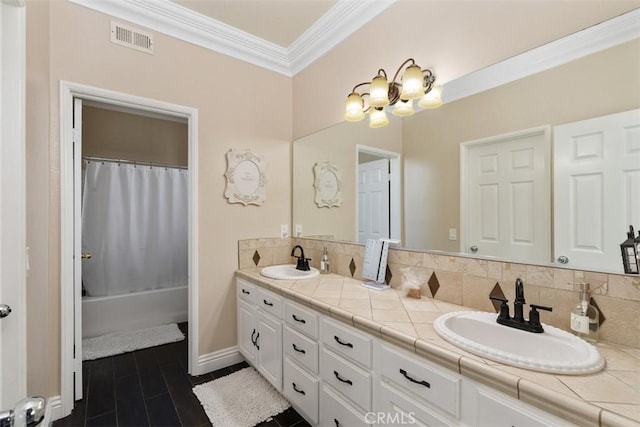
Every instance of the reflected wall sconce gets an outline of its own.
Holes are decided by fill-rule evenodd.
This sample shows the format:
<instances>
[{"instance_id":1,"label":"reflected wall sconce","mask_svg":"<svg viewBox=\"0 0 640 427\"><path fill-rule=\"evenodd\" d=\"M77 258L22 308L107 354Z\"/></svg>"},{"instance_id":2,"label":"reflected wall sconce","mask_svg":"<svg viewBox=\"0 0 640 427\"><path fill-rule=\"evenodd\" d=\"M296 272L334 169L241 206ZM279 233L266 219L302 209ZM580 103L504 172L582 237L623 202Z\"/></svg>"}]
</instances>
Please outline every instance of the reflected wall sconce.
<instances>
[{"instance_id":1,"label":"reflected wall sconce","mask_svg":"<svg viewBox=\"0 0 640 427\"><path fill-rule=\"evenodd\" d=\"M346 101L345 120L352 122L361 121L368 111L370 120L369 126L375 128L386 126L389 122L384 109L388 106L393 106L392 114L399 117L408 117L415 113L413 100L418 99L418 107L426 109L439 108L442 104L441 96L442 86L435 84L435 76L430 69L422 69L415 63L414 59L410 58L403 62L397 69L390 83L385 69L379 69L377 75L369 82L363 82L356 85L348 96ZM362 92L362 87L369 85L369 92ZM395 81L402 71L400 82ZM369 100L365 104L365 99Z\"/></svg>"},{"instance_id":2,"label":"reflected wall sconce","mask_svg":"<svg viewBox=\"0 0 640 427\"><path fill-rule=\"evenodd\" d=\"M620 245L624 270L626 274L640 274L640 232L637 238L634 239L634 231L633 226L629 226L630 231L627 234L628 239L621 243Z\"/></svg>"}]
</instances>

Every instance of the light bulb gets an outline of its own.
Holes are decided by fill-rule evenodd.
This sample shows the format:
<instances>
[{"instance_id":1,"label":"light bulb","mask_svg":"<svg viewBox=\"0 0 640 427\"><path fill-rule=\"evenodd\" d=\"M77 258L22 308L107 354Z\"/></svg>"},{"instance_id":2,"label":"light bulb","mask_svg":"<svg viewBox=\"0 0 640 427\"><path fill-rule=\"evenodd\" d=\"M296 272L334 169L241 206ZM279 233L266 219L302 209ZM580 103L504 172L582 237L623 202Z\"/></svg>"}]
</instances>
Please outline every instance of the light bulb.
<instances>
[{"instance_id":1,"label":"light bulb","mask_svg":"<svg viewBox=\"0 0 640 427\"><path fill-rule=\"evenodd\" d=\"M389 100L388 96L389 86L386 77L382 75L378 75L374 77L370 85L370 89L369 102L370 106L376 108L383 107L389 104Z\"/></svg>"},{"instance_id":2,"label":"light bulb","mask_svg":"<svg viewBox=\"0 0 640 427\"><path fill-rule=\"evenodd\" d=\"M427 93L419 100L418 105L419 107L427 109L439 108L442 104L441 94L442 94L442 85L434 85L431 90Z\"/></svg>"},{"instance_id":3,"label":"light bulb","mask_svg":"<svg viewBox=\"0 0 640 427\"><path fill-rule=\"evenodd\" d=\"M413 115L415 112L413 108L413 101L409 100L405 100L401 99L395 105L393 111L392 109L392 114L399 117L407 117Z\"/></svg>"},{"instance_id":4,"label":"light bulb","mask_svg":"<svg viewBox=\"0 0 640 427\"><path fill-rule=\"evenodd\" d=\"M389 121L383 108L372 108L369 113L370 119L369 127L373 128L377 128L385 126L389 123Z\"/></svg>"},{"instance_id":5,"label":"light bulb","mask_svg":"<svg viewBox=\"0 0 640 427\"><path fill-rule=\"evenodd\" d=\"M401 79L402 87L402 91L400 95L400 99L410 100L420 98L424 93L424 79L423 74L419 66L414 64L408 67L405 71Z\"/></svg>"},{"instance_id":6,"label":"light bulb","mask_svg":"<svg viewBox=\"0 0 640 427\"><path fill-rule=\"evenodd\" d=\"M346 121L355 122L359 121L363 119L365 114L363 110L363 104L362 97L357 93L353 92L348 95L346 102L346 108L344 117Z\"/></svg>"}]
</instances>

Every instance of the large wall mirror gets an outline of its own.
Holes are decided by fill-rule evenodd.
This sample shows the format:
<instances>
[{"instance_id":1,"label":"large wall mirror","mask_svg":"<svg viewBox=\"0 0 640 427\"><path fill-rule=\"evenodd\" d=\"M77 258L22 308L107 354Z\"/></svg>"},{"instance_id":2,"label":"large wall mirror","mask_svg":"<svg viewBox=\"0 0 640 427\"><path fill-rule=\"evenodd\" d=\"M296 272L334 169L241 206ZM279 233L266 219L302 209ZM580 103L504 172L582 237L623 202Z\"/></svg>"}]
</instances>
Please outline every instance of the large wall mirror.
<instances>
[{"instance_id":1,"label":"large wall mirror","mask_svg":"<svg viewBox=\"0 0 640 427\"><path fill-rule=\"evenodd\" d=\"M358 233L364 221L360 206L358 147L367 147L400 154L400 182L392 183L392 191L400 195L400 204L391 218L400 233L401 246L413 250L430 250L472 254L469 248L461 248L460 143L537 128L548 128L550 146L555 126L640 108L640 41L635 40L478 94L445 104L439 109L420 112L409 118L390 117L390 125L380 129L369 129L365 122L339 124L295 141L293 147L293 224L302 226L301 237L327 236L344 241L358 241ZM342 205L336 209L318 209L314 202L313 179L313 164L329 160L342 170ZM542 264L553 263L557 256L553 248L554 236L550 230L544 244L548 246L548 259L542 261L478 252L476 256L497 256L502 259ZM550 194L551 200L531 207L531 214L552 217L553 198ZM624 240L627 224L621 224L620 241ZM587 265L573 265L569 262L568 267L594 269ZM549 148L549 163L554 162ZM610 249L619 254L619 246ZM615 268L602 270L619 272ZM624 209L620 206L609 209Z\"/></svg>"}]
</instances>

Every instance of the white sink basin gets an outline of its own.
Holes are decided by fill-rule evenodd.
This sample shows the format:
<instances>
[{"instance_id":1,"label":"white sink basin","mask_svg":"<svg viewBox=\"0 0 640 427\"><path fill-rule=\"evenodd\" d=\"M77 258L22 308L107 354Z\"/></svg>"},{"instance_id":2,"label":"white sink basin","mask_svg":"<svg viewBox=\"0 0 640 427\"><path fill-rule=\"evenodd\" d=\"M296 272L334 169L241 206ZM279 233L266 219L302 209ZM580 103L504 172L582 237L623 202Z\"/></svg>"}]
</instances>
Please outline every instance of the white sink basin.
<instances>
[{"instance_id":1,"label":"white sink basin","mask_svg":"<svg viewBox=\"0 0 640 427\"><path fill-rule=\"evenodd\" d=\"M305 271L297 270L294 265L275 265L263 268L260 273L262 276L274 279L285 280L299 280L311 278L319 275L319 271L315 268L311 267L310 271Z\"/></svg>"},{"instance_id":2,"label":"white sink basin","mask_svg":"<svg viewBox=\"0 0 640 427\"><path fill-rule=\"evenodd\" d=\"M573 375L585 374L600 371L604 366L604 360L594 346L579 338L565 331L545 324L543 333L532 333L501 325L496 322L497 314L469 311L448 313L437 318L433 325L435 330L443 339L460 348L482 357L514 366L537 371Z\"/></svg>"}]
</instances>

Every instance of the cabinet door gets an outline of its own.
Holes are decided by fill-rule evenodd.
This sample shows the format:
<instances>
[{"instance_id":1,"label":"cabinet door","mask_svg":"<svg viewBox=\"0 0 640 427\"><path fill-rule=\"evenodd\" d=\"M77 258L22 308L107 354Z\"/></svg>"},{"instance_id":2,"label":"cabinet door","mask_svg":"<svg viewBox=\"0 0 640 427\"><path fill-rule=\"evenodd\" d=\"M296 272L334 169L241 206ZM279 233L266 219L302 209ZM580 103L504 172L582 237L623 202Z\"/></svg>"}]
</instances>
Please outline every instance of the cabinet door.
<instances>
[{"instance_id":1,"label":"cabinet door","mask_svg":"<svg viewBox=\"0 0 640 427\"><path fill-rule=\"evenodd\" d=\"M257 363L258 369L262 374L266 378L280 391L282 390L282 366L283 362L282 331L282 325L281 321L275 319L259 310L258 309L257 324L257 331L258 331L256 343L257 349Z\"/></svg>"},{"instance_id":2,"label":"cabinet door","mask_svg":"<svg viewBox=\"0 0 640 427\"><path fill-rule=\"evenodd\" d=\"M237 315L237 337L239 349L241 353L250 364L255 365L256 359L256 348L254 344L254 341L257 334L256 314L256 310L255 306L248 304L244 301L238 300Z\"/></svg>"}]
</instances>

